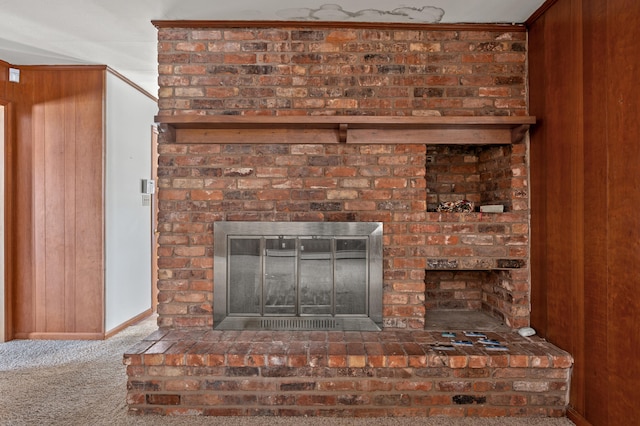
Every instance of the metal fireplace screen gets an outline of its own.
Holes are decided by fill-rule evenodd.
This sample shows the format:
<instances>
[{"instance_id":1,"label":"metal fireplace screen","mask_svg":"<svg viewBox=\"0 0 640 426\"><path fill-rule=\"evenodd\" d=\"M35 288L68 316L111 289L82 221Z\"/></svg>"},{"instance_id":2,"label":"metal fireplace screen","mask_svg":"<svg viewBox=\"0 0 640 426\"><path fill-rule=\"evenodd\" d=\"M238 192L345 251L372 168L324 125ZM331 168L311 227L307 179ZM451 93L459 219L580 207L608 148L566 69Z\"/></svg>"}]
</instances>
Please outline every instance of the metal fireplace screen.
<instances>
[{"instance_id":1,"label":"metal fireplace screen","mask_svg":"<svg viewBox=\"0 0 640 426\"><path fill-rule=\"evenodd\" d=\"M214 227L214 326L219 329L362 330L379 330L382 322L382 224L365 222L350 223L340 222L215 222Z\"/></svg>"}]
</instances>

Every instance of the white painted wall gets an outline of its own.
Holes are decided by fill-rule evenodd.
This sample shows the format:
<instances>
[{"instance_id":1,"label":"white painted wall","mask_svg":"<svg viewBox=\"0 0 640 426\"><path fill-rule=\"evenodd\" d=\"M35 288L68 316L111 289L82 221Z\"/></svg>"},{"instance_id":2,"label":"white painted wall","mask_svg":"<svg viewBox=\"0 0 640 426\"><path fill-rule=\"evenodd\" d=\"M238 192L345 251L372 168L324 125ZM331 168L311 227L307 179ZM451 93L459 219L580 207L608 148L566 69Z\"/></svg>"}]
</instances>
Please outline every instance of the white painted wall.
<instances>
[{"instance_id":1,"label":"white painted wall","mask_svg":"<svg viewBox=\"0 0 640 426\"><path fill-rule=\"evenodd\" d=\"M106 142L105 217L106 221L105 256L105 331L110 331L151 308L151 205L142 205L141 180L151 178L151 126L157 110L157 103L111 73L107 72L106 113Z\"/></svg>"},{"instance_id":2,"label":"white painted wall","mask_svg":"<svg viewBox=\"0 0 640 426\"><path fill-rule=\"evenodd\" d=\"M5 147L4 134L5 136L4 122L5 110L4 106L0 105L0 342L4 342L6 338L5 333L5 254L5 239L4 222L5 200L5 182L4 178L5 170L4 163L5 165L5 156L4 151Z\"/></svg>"}]
</instances>

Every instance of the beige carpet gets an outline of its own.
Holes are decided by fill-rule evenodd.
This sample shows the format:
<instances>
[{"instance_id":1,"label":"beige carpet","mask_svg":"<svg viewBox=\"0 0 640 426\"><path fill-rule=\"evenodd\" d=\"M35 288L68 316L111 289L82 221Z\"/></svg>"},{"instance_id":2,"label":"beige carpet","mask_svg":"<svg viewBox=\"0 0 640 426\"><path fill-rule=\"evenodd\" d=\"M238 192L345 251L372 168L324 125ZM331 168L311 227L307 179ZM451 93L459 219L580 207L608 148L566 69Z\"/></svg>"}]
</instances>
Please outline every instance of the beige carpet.
<instances>
[{"instance_id":1,"label":"beige carpet","mask_svg":"<svg viewBox=\"0 0 640 426\"><path fill-rule=\"evenodd\" d=\"M212 417L170 417L148 416L140 417L128 415L125 403L126 385L125 369L122 363L122 353L156 329L153 317L132 327L105 341L13 341L0 344L0 425L148 425L300 426L363 425L414 426L466 425L481 426L566 426L574 424L566 419L527 418L523 419L504 418L486 419L414 418L341 419L330 418Z\"/></svg>"}]
</instances>

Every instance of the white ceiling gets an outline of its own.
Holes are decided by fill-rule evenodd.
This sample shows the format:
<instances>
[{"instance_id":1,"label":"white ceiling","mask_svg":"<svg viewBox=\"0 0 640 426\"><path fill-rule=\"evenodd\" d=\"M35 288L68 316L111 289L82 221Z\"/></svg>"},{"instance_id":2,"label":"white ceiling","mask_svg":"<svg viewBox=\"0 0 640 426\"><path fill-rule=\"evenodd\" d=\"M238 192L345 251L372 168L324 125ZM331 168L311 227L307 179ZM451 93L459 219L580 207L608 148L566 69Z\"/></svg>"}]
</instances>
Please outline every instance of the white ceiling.
<instances>
[{"instance_id":1,"label":"white ceiling","mask_svg":"<svg viewBox=\"0 0 640 426\"><path fill-rule=\"evenodd\" d=\"M0 60L16 65L106 64L143 88L153 95L157 94L156 28L151 24L151 20L296 20L434 23L523 23L543 4L544 0L296 0L234 0L226 2L219 0L0 0Z\"/></svg>"}]
</instances>

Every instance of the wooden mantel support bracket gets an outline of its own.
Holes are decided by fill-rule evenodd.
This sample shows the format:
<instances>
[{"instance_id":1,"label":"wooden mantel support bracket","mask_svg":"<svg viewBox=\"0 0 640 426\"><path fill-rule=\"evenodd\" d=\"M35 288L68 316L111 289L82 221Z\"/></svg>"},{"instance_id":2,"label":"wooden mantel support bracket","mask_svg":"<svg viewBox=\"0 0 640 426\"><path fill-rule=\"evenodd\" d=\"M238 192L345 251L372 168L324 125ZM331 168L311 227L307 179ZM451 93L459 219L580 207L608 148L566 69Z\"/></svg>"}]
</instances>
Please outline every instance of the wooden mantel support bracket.
<instances>
[{"instance_id":1,"label":"wooden mantel support bracket","mask_svg":"<svg viewBox=\"0 0 640 426\"><path fill-rule=\"evenodd\" d=\"M530 129L530 125L526 124L522 124L522 125L517 126L512 129L512 143L517 143L521 141L529 130Z\"/></svg>"},{"instance_id":2,"label":"wooden mantel support bracket","mask_svg":"<svg viewBox=\"0 0 640 426\"><path fill-rule=\"evenodd\" d=\"M507 144L520 142L531 125L535 124L535 117L529 116L436 117L358 116L296 116L292 117L266 116L157 116L155 122L170 126L175 130L175 142L200 144L205 143L275 143L279 144L300 143L398 144L448 144L471 145Z\"/></svg>"},{"instance_id":3,"label":"wooden mantel support bracket","mask_svg":"<svg viewBox=\"0 0 640 426\"><path fill-rule=\"evenodd\" d=\"M345 143L347 142L348 132L348 124L342 122L339 126L339 142L341 143Z\"/></svg>"}]
</instances>

